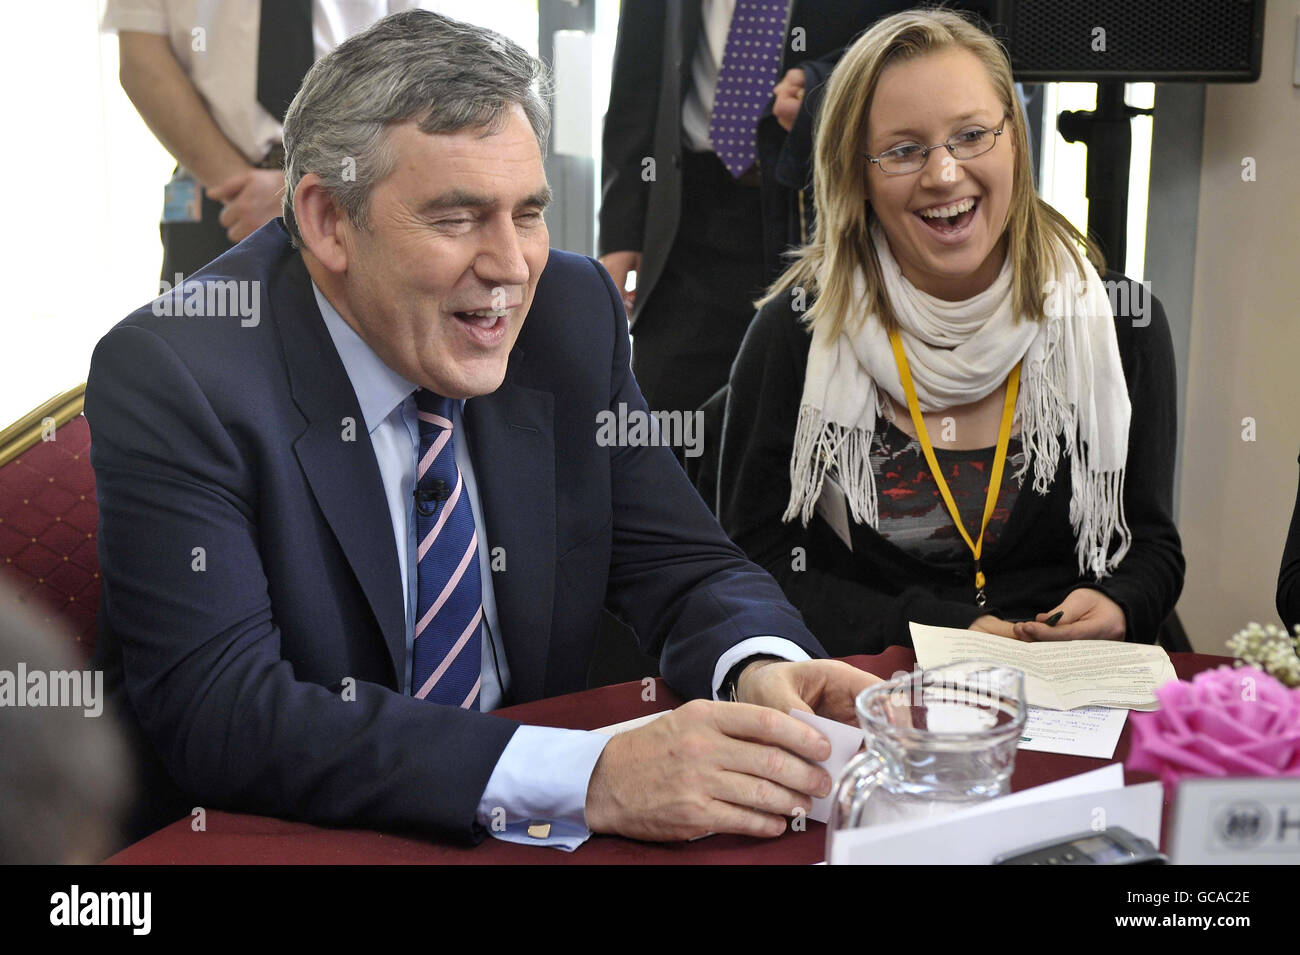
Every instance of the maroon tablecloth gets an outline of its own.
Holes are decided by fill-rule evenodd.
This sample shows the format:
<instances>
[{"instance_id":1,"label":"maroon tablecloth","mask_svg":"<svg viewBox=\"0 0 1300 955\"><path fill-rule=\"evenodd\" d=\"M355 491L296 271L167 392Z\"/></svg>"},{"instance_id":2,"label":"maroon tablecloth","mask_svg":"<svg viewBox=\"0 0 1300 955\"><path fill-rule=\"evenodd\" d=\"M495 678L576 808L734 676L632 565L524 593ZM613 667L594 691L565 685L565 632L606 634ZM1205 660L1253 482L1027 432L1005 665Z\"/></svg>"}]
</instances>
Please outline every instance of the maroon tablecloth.
<instances>
[{"instance_id":1,"label":"maroon tablecloth","mask_svg":"<svg viewBox=\"0 0 1300 955\"><path fill-rule=\"evenodd\" d=\"M598 834L573 853L540 846L523 846L489 838L475 848L445 846L425 839L366 830L324 828L304 823L211 810L206 813L206 831L194 832L187 816L109 858L106 864L377 864L390 863L497 864L811 864L824 858L825 826L809 821L804 832L789 831L773 840L720 834L690 843L657 844ZM499 713L531 724L588 730L674 707L681 702L661 680L655 683L652 701L642 682L620 684L502 709ZM1020 790L1104 766L1108 760L1023 751L1018 751L1011 789ZM884 678L911 669L916 661L911 650L895 646L880 655L847 657L847 661ZM1171 654L1175 670L1183 680L1201 670L1229 662L1227 658L1200 654ZM1128 753L1130 730L1126 723L1114 759L1122 762ZM1129 782L1145 781L1154 777L1125 771Z\"/></svg>"}]
</instances>

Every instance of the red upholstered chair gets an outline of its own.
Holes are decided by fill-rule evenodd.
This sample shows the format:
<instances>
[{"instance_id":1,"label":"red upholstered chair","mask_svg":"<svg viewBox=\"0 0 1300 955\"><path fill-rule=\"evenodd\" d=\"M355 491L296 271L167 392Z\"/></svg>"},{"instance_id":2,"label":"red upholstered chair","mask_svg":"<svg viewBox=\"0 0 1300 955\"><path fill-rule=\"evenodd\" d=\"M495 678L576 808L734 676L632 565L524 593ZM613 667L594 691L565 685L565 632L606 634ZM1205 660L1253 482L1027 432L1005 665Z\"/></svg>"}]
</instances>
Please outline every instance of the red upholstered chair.
<instances>
[{"instance_id":1,"label":"red upholstered chair","mask_svg":"<svg viewBox=\"0 0 1300 955\"><path fill-rule=\"evenodd\" d=\"M0 433L0 575L18 600L74 636L80 652L88 658L94 645L100 590L100 577L97 556L97 509L94 477L89 458L90 434L82 411L85 384L48 401Z\"/></svg>"}]
</instances>

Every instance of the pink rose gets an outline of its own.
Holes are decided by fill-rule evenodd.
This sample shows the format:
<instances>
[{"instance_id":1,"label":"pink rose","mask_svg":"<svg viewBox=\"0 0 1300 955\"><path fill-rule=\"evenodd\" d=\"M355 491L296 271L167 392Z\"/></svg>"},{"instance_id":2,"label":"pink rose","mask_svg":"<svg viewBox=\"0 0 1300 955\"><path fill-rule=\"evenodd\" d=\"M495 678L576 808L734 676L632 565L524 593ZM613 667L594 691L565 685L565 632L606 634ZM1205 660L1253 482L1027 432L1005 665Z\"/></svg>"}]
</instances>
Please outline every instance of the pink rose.
<instances>
[{"instance_id":1,"label":"pink rose","mask_svg":"<svg viewBox=\"0 0 1300 955\"><path fill-rule=\"evenodd\" d=\"M1162 705L1158 712L1132 712L1133 733L1127 768L1157 774L1170 792L1181 778L1192 776L1300 776L1300 690L1287 689L1274 677L1257 669L1222 667L1197 674L1190 683L1172 680L1155 692Z\"/></svg>"}]
</instances>

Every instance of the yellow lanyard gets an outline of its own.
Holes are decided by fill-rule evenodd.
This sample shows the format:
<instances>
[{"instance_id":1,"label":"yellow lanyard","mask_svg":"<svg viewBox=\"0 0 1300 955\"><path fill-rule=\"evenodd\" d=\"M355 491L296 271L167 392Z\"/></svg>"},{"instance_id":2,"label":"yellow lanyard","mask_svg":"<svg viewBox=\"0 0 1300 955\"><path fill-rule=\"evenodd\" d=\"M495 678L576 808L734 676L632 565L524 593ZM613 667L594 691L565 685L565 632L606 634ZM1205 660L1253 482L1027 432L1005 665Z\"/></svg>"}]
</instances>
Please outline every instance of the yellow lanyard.
<instances>
[{"instance_id":1,"label":"yellow lanyard","mask_svg":"<svg viewBox=\"0 0 1300 955\"><path fill-rule=\"evenodd\" d=\"M919 441L935 481L957 529L974 555L976 602L981 608L986 604L985 577L980 567L980 561L984 534L995 508L1000 489L1017 398L1020 373L1020 362L1013 368L1007 379L1003 411L996 450L978 539L973 541L965 528L958 508L940 469L920 410L910 370L899 335L896 330L889 334L912 421Z\"/></svg>"}]
</instances>

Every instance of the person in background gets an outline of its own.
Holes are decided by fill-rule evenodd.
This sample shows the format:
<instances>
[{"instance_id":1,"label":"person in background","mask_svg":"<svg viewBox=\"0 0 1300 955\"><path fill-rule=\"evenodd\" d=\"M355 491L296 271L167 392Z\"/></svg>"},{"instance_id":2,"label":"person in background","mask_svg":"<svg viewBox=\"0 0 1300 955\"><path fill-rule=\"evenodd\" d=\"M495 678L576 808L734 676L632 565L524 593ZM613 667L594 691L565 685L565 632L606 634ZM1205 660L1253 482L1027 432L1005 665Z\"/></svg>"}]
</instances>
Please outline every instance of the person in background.
<instances>
[{"instance_id":1,"label":"person in background","mask_svg":"<svg viewBox=\"0 0 1300 955\"><path fill-rule=\"evenodd\" d=\"M634 341L632 369L651 410L687 415L699 411L699 445L689 456L681 446L673 449L712 510L716 508L715 492L723 386L753 311L752 300L782 271L784 251L803 242L812 206L803 200L810 167L812 131L822 85L850 40L882 14L910 5L906 0L627 0L621 6L610 96L602 138L603 183L598 242L599 259L621 291L635 271L635 291L623 292ZM658 673L657 661L640 653L627 629L608 617L602 623L598 656L606 679L627 680Z\"/></svg>"},{"instance_id":2,"label":"person in background","mask_svg":"<svg viewBox=\"0 0 1300 955\"><path fill-rule=\"evenodd\" d=\"M775 179L779 166L796 182L804 171L813 117L806 94L806 71L816 88L850 40L880 16L908 5L898 0L625 0L621 8L609 104L603 131L603 185L598 245L600 259L621 291L631 270L637 272L635 293L626 296L634 342L633 371L652 410L693 412L724 384L741 339L753 315L752 300L778 274L781 255L800 234L795 193Z\"/></svg>"},{"instance_id":3,"label":"person in background","mask_svg":"<svg viewBox=\"0 0 1300 955\"><path fill-rule=\"evenodd\" d=\"M853 44L830 79L818 128L814 157L818 217L814 237L765 297L732 370L720 462L720 520L731 537L773 574L831 654L870 653L908 640L909 621L978 630L1019 639L1108 639L1152 642L1181 591L1184 562L1171 511L1175 415L1173 348L1162 306L1150 298L1141 316L1113 312L1107 290L1120 287L1116 301L1139 302L1140 286L1111 271L1104 284L1069 222L1034 194L1026 137L1006 55L993 38L954 11L909 11L882 20Z\"/></svg>"},{"instance_id":4,"label":"person in background","mask_svg":"<svg viewBox=\"0 0 1300 955\"><path fill-rule=\"evenodd\" d=\"M1294 633L1296 627L1300 622L1300 492L1297 499L1283 553L1276 594L1276 607L1285 627L1289 633Z\"/></svg>"},{"instance_id":5,"label":"person in background","mask_svg":"<svg viewBox=\"0 0 1300 955\"><path fill-rule=\"evenodd\" d=\"M178 163L165 191L160 230L164 252L161 277L168 285L200 268L279 214L284 186L282 122L289 103L316 58L386 14L416 6L411 0L229 0L207 4L196 0L107 0L102 29L118 33L121 86L153 133Z\"/></svg>"},{"instance_id":6,"label":"person in background","mask_svg":"<svg viewBox=\"0 0 1300 955\"><path fill-rule=\"evenodd\" d=\"M96 864L121 841L119 829L132 793L130 754L101 693L83 679L86 673L75 661L72 637L40 621L6 583L0 580L0 679L9 684L0 694L0 844L0 864ZM32 706L36 684L32 677L39 672L44 680L43 705ZM69 701L55 687L56 682L64 688L76 683L79 691L90 691ZM24 705L17 705L14 694L25 694Z\"/></svg>"}]
</instances>

